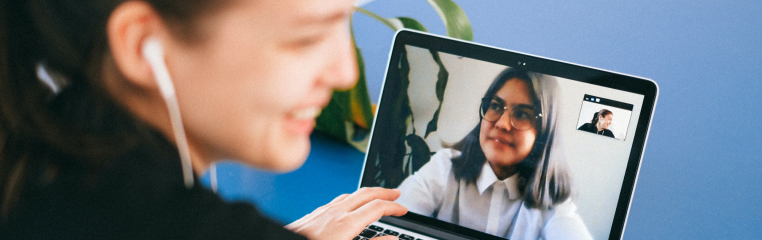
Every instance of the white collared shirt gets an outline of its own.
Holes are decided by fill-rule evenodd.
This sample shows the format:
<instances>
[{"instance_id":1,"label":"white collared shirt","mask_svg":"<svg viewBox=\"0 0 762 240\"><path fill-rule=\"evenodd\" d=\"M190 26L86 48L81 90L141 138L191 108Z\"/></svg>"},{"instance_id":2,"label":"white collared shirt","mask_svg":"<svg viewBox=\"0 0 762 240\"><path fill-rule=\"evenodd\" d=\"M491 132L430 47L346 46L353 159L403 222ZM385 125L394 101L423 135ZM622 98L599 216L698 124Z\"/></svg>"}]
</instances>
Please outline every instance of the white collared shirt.
<instances>
[{"instance_id":1,"label":"white collared shirt","mask_svg":"<svg viewBox=\"0 0 762 240\"><path fill-rule=\"evenodd\" d=\"M504 180L499 180L487 162L483 166L481 172L475 184L469 184L465 181L455 179L452 169L451 158L459 156L459 151L448 149L442 149L432 156L431 161L426 164L418 171L403 181L399 188L401 192L401 196L396 202L408 208L409 211L498 236L513 239L553 239L558 236L562 239L592 239L582 221L576 213L576 207L570 200L554 206L550 210L542 211L524 206L518 187L518 173Z\"/></svg>"}]
</instances>

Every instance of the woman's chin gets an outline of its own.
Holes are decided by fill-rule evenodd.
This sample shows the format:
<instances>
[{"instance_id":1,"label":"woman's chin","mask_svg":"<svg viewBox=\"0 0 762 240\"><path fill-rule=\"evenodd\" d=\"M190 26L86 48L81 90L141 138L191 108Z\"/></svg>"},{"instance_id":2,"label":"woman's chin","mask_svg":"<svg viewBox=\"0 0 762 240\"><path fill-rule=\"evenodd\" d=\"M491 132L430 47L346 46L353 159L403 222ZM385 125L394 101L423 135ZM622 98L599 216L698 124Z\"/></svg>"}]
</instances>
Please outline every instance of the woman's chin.
<instances>
[{"instance_id":1,"label":"woman's chin","mask_svg":"<svg viewBox=\"0 0 762 240\"><path fill-rule=\"evenodd\" d=\"M485 151L485 156L492 164L496 164L499 166L508 166L513 165L520 161L520 158L518 158L516 152L511 149L494 149L490 152Z\"/></svg>"},{"instance_id":2,"label":"woman's chin","mask_svg":"<svg viewBox=\"0 0 762 240\"><path fill-rule=\"evenodd\" d=\"M306 140L306 144L304 143L294 144L297 145L302 145L300 146L293 146L286 150L281 151L277 154L280 156L274 156L273 159L277 159L277 161L273 161L272 166L268 169L277 172L290 172L295 170L301 167L305 162L309 154L310 148L310 144L309 140Z\"/></svg>"}]
</instances>

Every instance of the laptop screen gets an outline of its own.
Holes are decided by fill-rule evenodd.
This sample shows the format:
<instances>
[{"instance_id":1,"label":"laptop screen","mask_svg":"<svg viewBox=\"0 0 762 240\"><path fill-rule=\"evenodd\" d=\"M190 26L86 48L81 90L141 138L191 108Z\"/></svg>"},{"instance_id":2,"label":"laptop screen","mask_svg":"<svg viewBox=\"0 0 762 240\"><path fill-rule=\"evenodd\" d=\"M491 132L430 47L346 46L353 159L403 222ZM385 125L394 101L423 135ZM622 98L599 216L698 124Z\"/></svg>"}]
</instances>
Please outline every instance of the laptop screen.
<instances>
[{"instance_id":1,"label":"laptop screen","mask_svg":"<svg viewBox=\"0 0 762 240\"><path fill-rule=\"evenodd\" d=\"M597 239L620 239L623 231L656 96L656 87L652 81L513 52L412 32L403 31L398 34L391 56L360 186L399 188L402 192L398 202L409 209L411 213L405 217L439 228L459 231L455 225L503 238L520 239L547 237L557 234Z\"/></svg>"}]
</instances>

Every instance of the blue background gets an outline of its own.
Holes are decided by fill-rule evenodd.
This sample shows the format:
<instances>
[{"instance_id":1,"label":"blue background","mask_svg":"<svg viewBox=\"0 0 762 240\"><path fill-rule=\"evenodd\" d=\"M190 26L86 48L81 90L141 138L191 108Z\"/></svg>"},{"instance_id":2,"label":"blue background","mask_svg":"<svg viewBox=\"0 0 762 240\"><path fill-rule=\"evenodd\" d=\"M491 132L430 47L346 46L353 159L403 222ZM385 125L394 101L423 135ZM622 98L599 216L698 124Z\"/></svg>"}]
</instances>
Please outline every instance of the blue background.
<instances>
[{"instance_id":1,"label":"blue background","mask_svg":"<svg viewBox=\"0 0 762 240\"><path fill-rule=\"evenodd\" d=\"M761 68L762 60L762 1L613 1L595 0L568 2L559 1L455 0L468 15L474 30L474 41L498 47L653 79L659 84L660 93L625 233L623 239L759 239L762 234L762 182L762 130ZM364 154L318 134L314 134L312 152L304 167L290 174L268 173L229 163L219 165L219 194L228 199L255 202L264 212L284 223L293 221L342 193L352 192L357 187ZM392 30L367 16L355 13L354 18L355 35L365 57L369 88L373 101L377 101L393 34ZM423 0L376 0L363 7L384 17L408 16L420 20L432 33L445 34L444 27L435 11Z\"/></svg>"}]
</instances>

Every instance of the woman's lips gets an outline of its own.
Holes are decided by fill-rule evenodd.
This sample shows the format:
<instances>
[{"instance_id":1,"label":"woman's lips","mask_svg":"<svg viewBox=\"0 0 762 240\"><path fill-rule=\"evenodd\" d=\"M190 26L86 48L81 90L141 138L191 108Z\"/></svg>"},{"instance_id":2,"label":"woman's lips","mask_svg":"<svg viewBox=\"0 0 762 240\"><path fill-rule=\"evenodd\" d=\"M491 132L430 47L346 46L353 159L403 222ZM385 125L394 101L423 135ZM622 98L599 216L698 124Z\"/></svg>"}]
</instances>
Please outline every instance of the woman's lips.
<instances>
[{"instance_id":1,"label":"woman's lips","mask_svg":"<svg viewBox=\"0 0 762 240\"><path fill-rule=\"evenodd\" d=\"M314 128L315 123L315 119L320 115L322 108L317 106L311 107L302 108L292 111L287 114L287 124L289 129L298 134L310 134Z\"/></svg>"},{"instance_id":2,"label":"woman's lips","mask_svg":"<svg viewBox=\"0 0 762 240\"><path fill-rule=\"evenodd\" d=\"M509 147L513 147L513 143L510 141L509 140L497 137L490 137L487 139L497 144Z\"/></svg>"},{"instance_id":3,"label":"woman's lips","mask_svg":"<svg viewBox=\"0 0 762 240\"><path fill-rule=\"evenodd\" d=\"M304 108L293 111L289 113L289 117L295 120L300 121L300 120L313 119L317 118L321 112L321 108L319 107L306 107L308 108Z\"/></svg>"},{"instance_id":4,"label":"woman's lips","mask_svg":"<svg viewBox=\"0 0 762 240\"><path fill-rule=\"evenodd\" d=\"M286 113L286 126L293 132L300 135L305 134L310 135L314 129L316 122L316 118L320 115L323 108L330 102L332 91L326 91L324 95L317 93L309 95L314 97L310 100L299 105Z\"/></svg>"}]
</instances>

